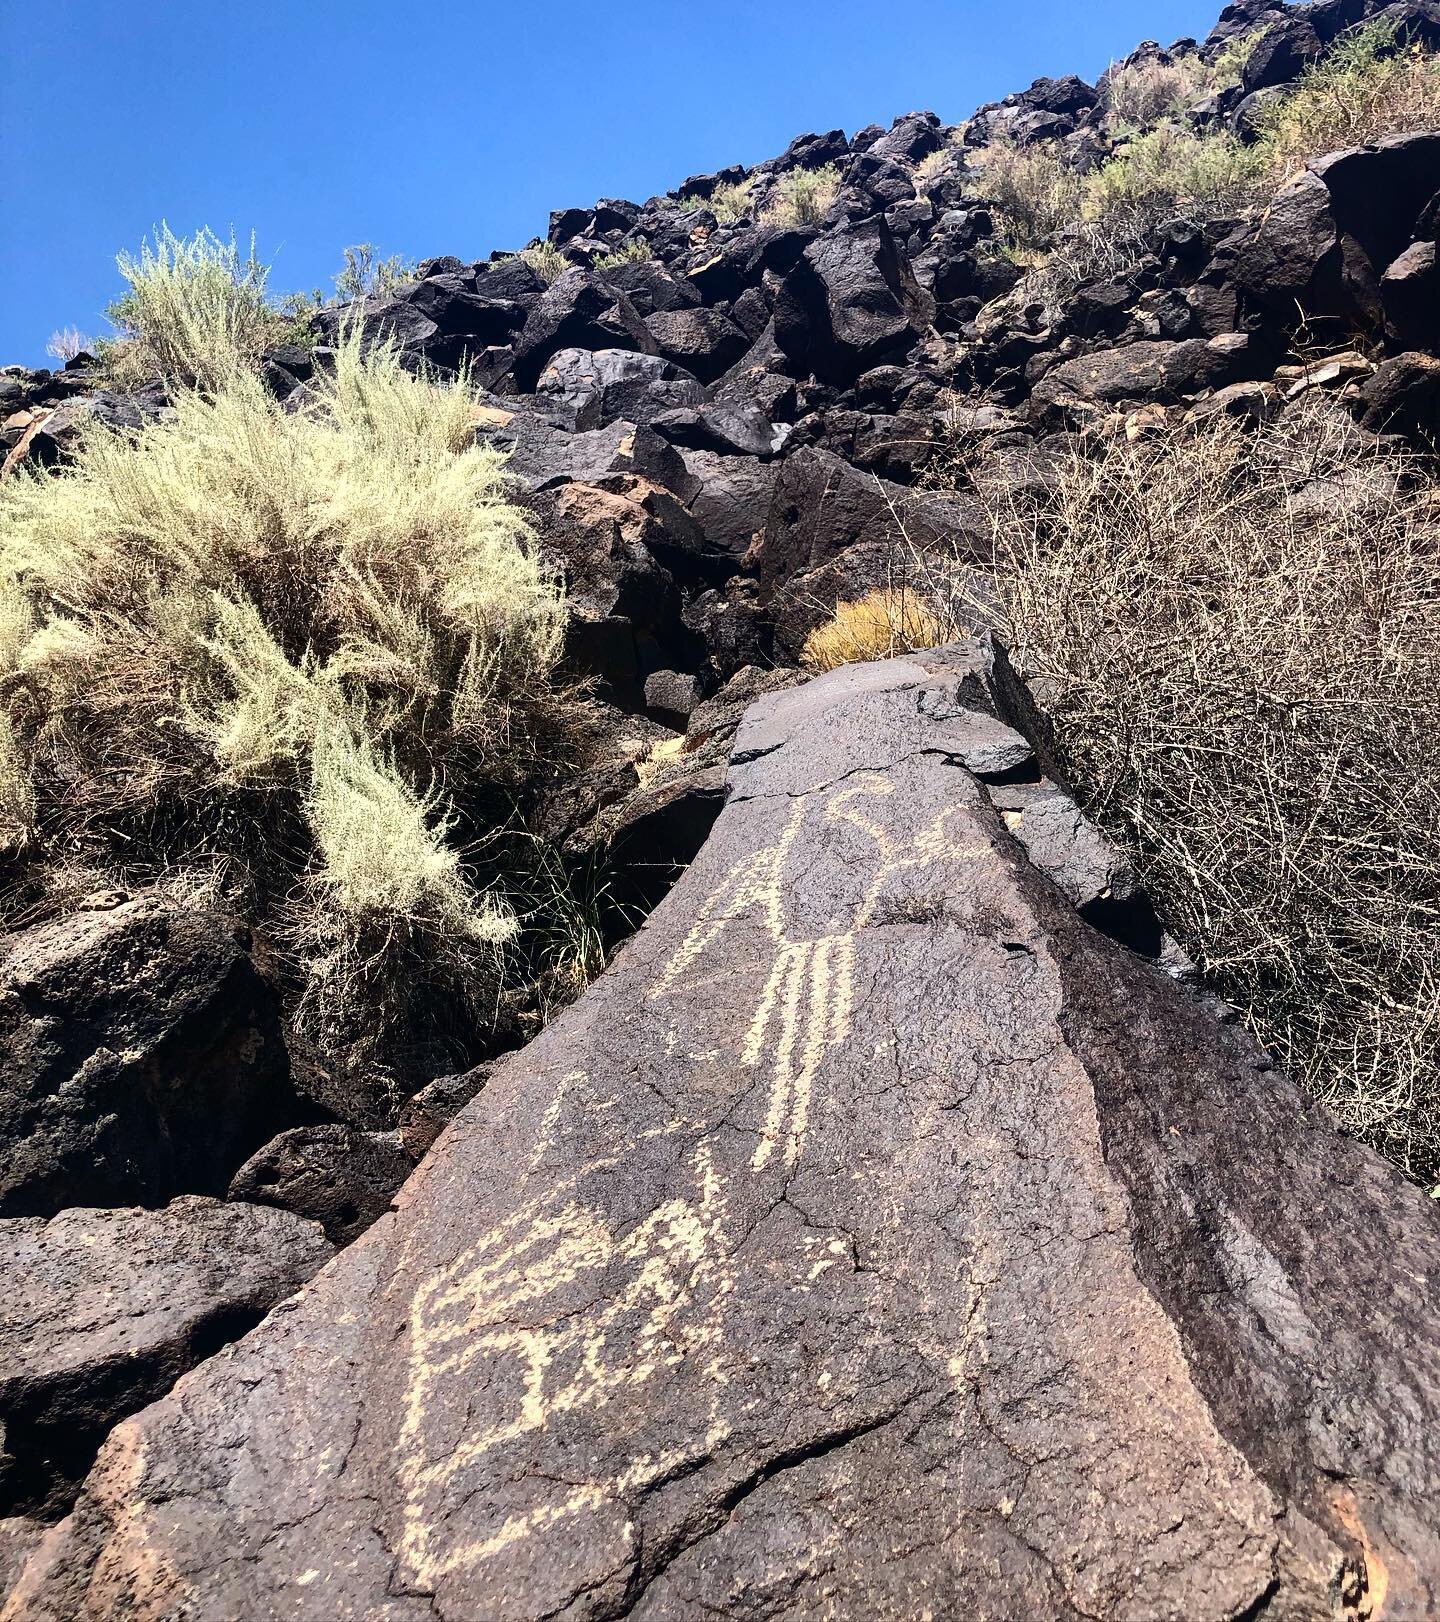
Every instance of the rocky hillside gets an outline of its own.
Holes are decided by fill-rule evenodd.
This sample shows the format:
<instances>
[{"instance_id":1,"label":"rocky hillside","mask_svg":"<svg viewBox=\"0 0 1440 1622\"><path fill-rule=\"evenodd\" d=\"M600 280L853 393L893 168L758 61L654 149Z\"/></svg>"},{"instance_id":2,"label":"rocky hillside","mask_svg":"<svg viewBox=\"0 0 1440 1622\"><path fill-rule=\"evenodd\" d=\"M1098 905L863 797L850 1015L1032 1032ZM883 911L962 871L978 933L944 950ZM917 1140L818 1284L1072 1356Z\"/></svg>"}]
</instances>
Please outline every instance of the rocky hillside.
<instances>
[{"instance_id":1,"label":"rocky hillside","mask_svg":"<svg viewBox=\"0 0 1440 1622\"><path fill-rule=\"evenodd\" d=\"M1098 84L1046 79L953 127L924 112L855 133L804 134L768 163L688 179L668 196L557 210L545 238L477 264L439 257L349 303L319 309L255 358L268 397L302 416L355 336L429 378L471 380L477 440L500 450L564 595L563 668L584 700L516 801L567 895L591 885L587 959L620 956L566 1012L550 966L490 999L482 1023L435 1018L398 1064L357 1067L301 1033L281 941L228 894L121 867L41 881L24 844L0 845L0 1209L9 1305L0 1316L0 1587L10 1619L101 1617L1417 1617L1440 1613L1440 1356L1425 1282L1440 1271L1440 1205L1305 1099L1194 975L1180 916L1082 812L1061 713L985 633L1005 612L996 534L1067 493L1065 469L1230 427L1289 436L1286 512L1301 528L1350 498L1319 446L1366 458L1362 494L1430 487L1440 402L1440 118L1423 123L1440 13L1428 0L1236 0L1206 41L1144 46ZM0 370L4 478L68 465L91 424L159 423L190 378L118 378L112 356L81 353L56 373ZM1296 156L1296 94L1360 32L1410 76L1404 127ZM1374 1138L1416 1178L1440 1175L1426 1047ZM938 643L948 649L814 677L816 669Z\"/></svg>"}]
</instances>

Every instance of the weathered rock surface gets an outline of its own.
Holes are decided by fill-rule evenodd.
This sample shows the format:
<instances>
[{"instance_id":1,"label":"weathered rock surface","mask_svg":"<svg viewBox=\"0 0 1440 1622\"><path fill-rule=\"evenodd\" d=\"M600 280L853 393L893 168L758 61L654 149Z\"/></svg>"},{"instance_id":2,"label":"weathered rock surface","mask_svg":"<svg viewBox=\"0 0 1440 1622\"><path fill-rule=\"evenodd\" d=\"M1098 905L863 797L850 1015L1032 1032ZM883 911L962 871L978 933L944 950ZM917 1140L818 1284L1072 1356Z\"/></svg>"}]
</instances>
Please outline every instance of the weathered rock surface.
<instances>
[{"instance_id":1,"label":"weathered rock surface","mask_svg":"<svg viewBox=\"0 0 1440 1622\"><path fill-rule=\"evenodd\" d=\"M319 1224L333 1244L349 1244L385 1212L414 1164L403 1146L399 1132L363 1131L345 1124L326 1124L292 1128L258 1150L238 1171L229 1188L229 1199L278 1208Z\"/></svg>"},{"instance_id":2,"label":"weathered rock surface","mask_svg":"<svg viewBox=\"0 0 1440 1622\"><path fill-rule=\"evenodd\" d=\"M1083 921L1024 855L977 772L1021 776L1025 747L997 716L992 668L974 648L846 670L758 702L735 738L728 804L694 866L603 978L461 1111L387 1216L284 1309L111 1436L71 1518L28 1561L7 1618L471 1618L577 1617L1418 1618L1440 1606L1440 1357L1431 1320L1440 1213L1368 1152L1344 1142L1268 1066L1243 1031Z\"/></svg>"},{"instance_id":3,"label":"weathered rock surface","mask_svg":"<svg viewBox=\"0 0 1440 1622\"><path fill-rule=\"evenodd\" d=\"M0 1221L0 1418L7 1457L0 1471L0 1515L53 1512L68 1505L100 1442L116 1421L166 1392L181 1374L253 1325L269 1308L311 1277L333 1253L318 1226L277 1210L188 1196L160 1209L70 1209L50 1219L20 1218Z\"/></svg>"},{"instance_id":4,"label":"weathered rock surface","mask_svg":"<svg viewBox=\"0 0 1440 1622\"><path fill-rule=\"evenodd\" d=\"M67 915L10 936L0 948L0 1216L49 1215L65 1205L163 1201L180 1192L222 1193L240 1162L295 1113L276 1006L231 922L218 914L174 906L158 895L145 895Z\"/></svg>"}]
</instances>

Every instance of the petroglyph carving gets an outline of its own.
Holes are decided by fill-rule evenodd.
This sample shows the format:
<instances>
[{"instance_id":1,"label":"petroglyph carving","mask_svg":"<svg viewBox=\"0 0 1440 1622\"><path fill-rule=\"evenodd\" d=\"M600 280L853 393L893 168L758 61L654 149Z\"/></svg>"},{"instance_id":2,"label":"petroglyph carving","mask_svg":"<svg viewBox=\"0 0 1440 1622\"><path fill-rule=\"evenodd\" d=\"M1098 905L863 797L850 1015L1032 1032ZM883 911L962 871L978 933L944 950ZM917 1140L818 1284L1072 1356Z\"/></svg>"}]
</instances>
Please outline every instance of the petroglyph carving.
<instances>
[{"instance_id":1,"label":"petroglyph carving","mask_svg":"<svg viewBox=\"0 0 1440 1622\"><path fill-rule=\"evenodd\" d=\"M895 785L881 774L866 772L827 799L820 814L827 824L847 824L873 842L875 856L866 866L843 927L810 937L798 935L786 924L785 897L804 890L787 871L811 802L797 797L776 843L736 862L700 908L694 925L648 996L664 997L710 946L745 915L758 916L774 942L774 956L760 999L741 1046L740 1062L749 1069L769 1065L771 1084L768 1105L752 1167L762 1169L779 1149L790 1166L798 1160L808 1124L815 1077L826 1050L849 1039L853 1010L856 937L872 921L879 899L898 874L940 861L972 858L986 853L982 844L957 840L949 827L960 808L946 808L909 841L896 841L882 824L865 815L864 801L893 794Z\"/></svg>"},{"instance_id":2,"label":"petroglyph carving","mask_svg":"<svg viewBox=\"0 0 1440 1622\"><path fill-rule=\"evenodd\" d=\"M733 1283L724 1228L725 1197L707 1142L693 1151L694 1195L671 1199L622 1237L582 1198L585 1181L619 1162L619 1153L596 1162L497 1226L416 1292L410 1315L410 1380L397 1451L405 1499L401 1551L413 1579L426 1587L456 1570L468 1570L544 1528L637 1489L721 1442L728 1429L718 1417L721 1317ZM453 1544L444 1522L452 1491L507 1472L506 1452L559 1415L597 1407L681 1364L699 1403L710 1393L710 1419L684 1448L637 1454L620 1473L574 1485L524 1514L499 1514L484 1535ZM468 1385L506 1393L502 1417L457 1441L444 1418L449 1401Z\"/></svg>"}]
</instances>

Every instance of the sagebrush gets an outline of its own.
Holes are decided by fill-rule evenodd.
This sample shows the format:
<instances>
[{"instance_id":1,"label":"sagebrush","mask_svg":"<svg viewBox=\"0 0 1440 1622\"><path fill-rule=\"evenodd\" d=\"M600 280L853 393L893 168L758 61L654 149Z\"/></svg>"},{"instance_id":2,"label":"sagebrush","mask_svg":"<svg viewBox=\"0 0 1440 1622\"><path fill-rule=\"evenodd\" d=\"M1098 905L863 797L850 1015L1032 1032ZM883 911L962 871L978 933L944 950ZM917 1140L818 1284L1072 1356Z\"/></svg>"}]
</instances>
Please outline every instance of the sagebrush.
<instances>
[{"instance_id":1,"label":"sagebrush","mask_svg":"<svg viewBox=\"0 0 1440 1622\"><path fill-rule=\"evenodd\" d=\"M393 350L362 347L350 332L300 410L284 411L252 371L238 364L204 390L175 390L170 413L139 433L87 427L72 468L56 476L21 473L0 489L0 812L32 866L76 858L136 876L189 861L223 863L272 937L292 950L302 988L300 1032L348 1064L403 1070L453 1013L495 994L499 952L515 923L478 850L503 812L506 788L525 779L549 723L564 611L559 585L539 559L529 520L510 499L501 457L474 442L475 397L464 376L450 388L405 371Z\"/></svg>"},{"instance_id":2,"label":"sagebrush","mask_svg":"<svg viewBox=\"0 0 1440 1622\"><path fill-rule=\"evenodd\" d=\"M765 223L788 228L817 224L822 221L835 201L840 189L841 175L838 165L830 164L813 169L797 168L789 171L777 180L764 210L763 217Z\"/></svg>"},{"instance_id":3,"label":"sagebrush","mask_svg":"<svg viewBox=\"0 0 1440 1622\"><path fill-rule=\"evenodd\" d=\"M1238 1006L1267 1048L1351 1130L1419 1179L1440 1176L1440 601L1434 578L1440 495L1434 476L1362 434L1341 412L1315 404L1258 431L1226 422L1074 457L1051 499L1034 505L993 497L1002 631L1053 720L1060 757L1086 807L1134 853L1163 915L1212 985Z\"/></svg>"}]
</instances>

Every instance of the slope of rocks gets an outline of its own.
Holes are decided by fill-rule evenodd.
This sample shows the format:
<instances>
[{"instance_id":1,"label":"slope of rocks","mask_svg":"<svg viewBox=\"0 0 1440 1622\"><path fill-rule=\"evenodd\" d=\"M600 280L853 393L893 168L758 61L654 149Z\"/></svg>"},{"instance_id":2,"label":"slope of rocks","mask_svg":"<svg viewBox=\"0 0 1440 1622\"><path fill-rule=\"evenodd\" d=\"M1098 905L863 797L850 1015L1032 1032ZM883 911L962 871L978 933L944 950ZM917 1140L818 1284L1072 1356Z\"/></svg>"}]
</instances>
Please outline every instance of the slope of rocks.
<instances>
[{"instance_id":1,"label":"slope of rocks","mask_svg":"<svg viewBox=\"0 0 1440 1622\"><path fill-rule=\"evenodd\" d=\"M486 1062L402 1097L331 1089L321 1057L289 1054L263 951L214 907L165 892L101 892L0 939L0 1214L18 1265L39 1270L0 1317L0 1575L27 1572L6 1616L806 1615L1421 1616L1434 1611L1436 1346L1424 1303L1436 1266L1435 1210L1308 1112L1231 1026L1154 966L1184 969L1127 868L1034 763L1021 695L976 649L796 686L805 637L841 603L931 564L983 587L992 535L977 483L1043 489L1058 462L1108 433L1229 413L1265 419L1320 393L1370 432L1431 444L1440 415L1440 131L1316 157L1253 218L1173 220L1124 272L1083 277L1062 304L1030 299L969 161L988 139L1053 143L1079 169L1110 150L1100 90L1070 78L1040 81L953 129L926 112L860 131L802 135L769 163L688 179L669 196L558 210L545 239L569 267L548 282L524 258L432 259L394 292L316 318L316 347L272 351L263 375L295 405L346 318L442 374L466 365L483 390L476 432L502 448L570 594L569 661L598 694L596 747L533 806L535 830L577 865L598 864L626 918L668 902L588 998L515 1058L535 1013L514 1011ZM1375 0L1236 0L1200 49L1261 29L1241 84L1190 111L1195 122L1238 129ZM83 356L60 373L0 369L4 466L61 464L86 417L136 427L165 407L165 388L108 392ZM806 226L766 223L787 174L833 165L842 183L827 216ZM259 1331L117 1432L80 1490L104 1434L372 1229ZM1428 0L1384 7L1413 40L1440 47L1440 14ZM78 1348L60 1377L35 1362L38 1337ZM707 205L747 181L743 217Z\"/></svg>"},{"instance_id":2,"label":"slope of rocks","mask_svg":"<svg viewBox=\"0 0 1440 1622\"><path fill-rule=\"evenodd\" d=\"M727 804L698 859L609 971L460 1113L387 1216L267 1323L112 1435L73 1513L32 1555L6 1617L919 1617L1426 1617L1440 1604L1440 1361L1429 1294L1440 1260L1440 1211L1369 1152L1339 1140L1235 1025L1078 917L1084 866L1041 833L1029 855L1016 785L1057 802L1023 738L1000 719L1007 683L982 647L844 670L755 703L737 735Z\"/></svg>"}]
</instances>

